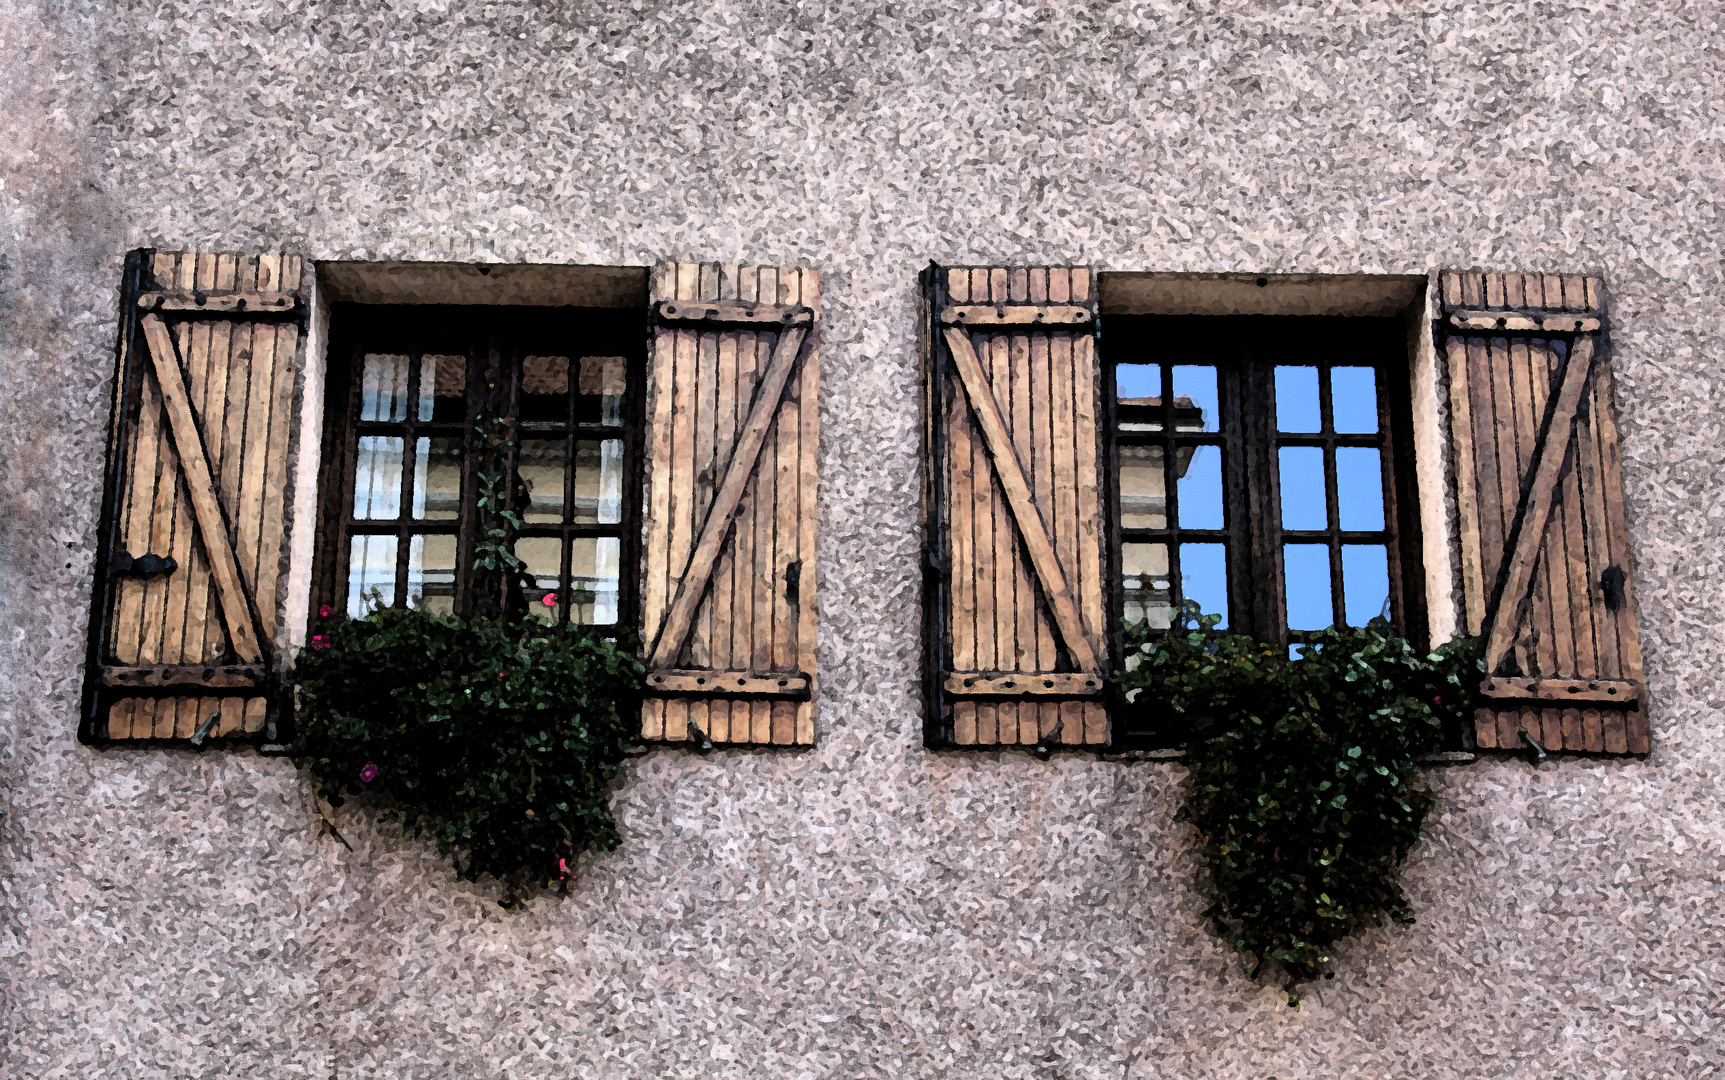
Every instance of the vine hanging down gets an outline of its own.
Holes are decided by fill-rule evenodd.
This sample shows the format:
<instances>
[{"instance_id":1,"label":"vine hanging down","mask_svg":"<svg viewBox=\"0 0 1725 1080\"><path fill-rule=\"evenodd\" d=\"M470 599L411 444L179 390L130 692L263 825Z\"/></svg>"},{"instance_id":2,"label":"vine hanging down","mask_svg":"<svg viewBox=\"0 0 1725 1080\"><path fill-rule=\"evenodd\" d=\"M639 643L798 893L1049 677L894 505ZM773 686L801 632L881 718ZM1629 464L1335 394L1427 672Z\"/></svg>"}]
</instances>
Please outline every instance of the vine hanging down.
<instances>
[{"instance_id":1,"label":"vine hanging down","mask_svg":"<svg viewBox=\"0 0 1725 1080\"><path fill-rule=\"evenodd\" d=\"M1396 879L1436 800L1413 783L1419 758L1439 748L1446 723L1458 724L1470 716L1481 672L1474 639L1458 639L1429 652L1415 647L1379 618L1360 628L1335 627L1321 633L1293 660L1282 647L1215 631L1220 616L1204 616L1191 602L1165 632L1141 624L1127 629L1126 670L1119 675L1128 702L1143 710L1166 710L1165 727L1182 733L1191 788L1178 816L1196 825L1211 878L1204 917L1248 959L1252 977L1270 960L1286 973L1289 1005L1299 1004L1297 986L1326 972L1330 944L1358 928L1390 922L1410 924L1415 916Z\"/></svg>"}]
</instances>

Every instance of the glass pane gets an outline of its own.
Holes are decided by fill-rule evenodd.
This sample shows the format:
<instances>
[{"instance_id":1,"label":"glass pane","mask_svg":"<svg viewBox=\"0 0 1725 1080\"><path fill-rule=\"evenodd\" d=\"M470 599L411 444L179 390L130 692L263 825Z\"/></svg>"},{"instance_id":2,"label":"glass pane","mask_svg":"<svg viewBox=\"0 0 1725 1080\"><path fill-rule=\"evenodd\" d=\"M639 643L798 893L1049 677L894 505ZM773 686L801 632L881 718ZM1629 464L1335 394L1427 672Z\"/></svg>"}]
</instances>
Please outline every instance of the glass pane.
<instances>
[{"instance_id":1,"label":"glass pane","mask_svg":"<svg viewBox=\"0 0 1725 1080\"><path fill-rule=\"evenodd\" d=\"M561 524L563 520L566 441L562 438L550 439L521 439L517 461L517 472L528 496L522 519L528 524Z\"/></svg>"},{"instance_id":2,"label":"glass pane","mask_svg":"<svg viewBox=\"0 0 1725 1080\"><path fill-rule=\"evenodd\" d=\"M1216 368L1207 366L1178 366L1173 367L1173 386L1174 426L1176 431L1205 431L1214 432L1218 430L1219 414Z\"/></svg>"},{"instance_id":3,"label":"glass pane","mask_svg":"<svg viewBox=\"0 0 1725 1080\"><path fill-rule=\"evenodd\" d=\"M391 421L400 422L406 420L407 389L409 357L402 355L368 354L364 357L361 382L361 421Z\"/></svg>"},{"instance_id":4,"label":"glass pane","mask_svg":"<svg viewBox=\"0 0 1725 1080\"><path fill-rule=\"evenodd\" d=\"M1385 514L1381 454L1377 448L1337 447L1336 455L1338 509L1341 529L1349 531L1379 531L1385 529Z\"/></svg>"},{"instance_id":5,"label":"glass pane","mask_svg":"<svg viewBox=\"0 0 1725 1080\"><path fill-rule=\"evenodd\" d=\"M459 513L461 477L463 460L462 443L459 438L422 438L416 441L415 475L412 500L412 513L415 520L455 520Z\"/></svg>"},{"instance_id":6,"label":"glass pane","mask_svg":"<svg viewBox=\"0 0 1725 1080\"><path fill-rule=\"evenodd\" d=\"M1191 457L1181 462L1181 473L1179 477L1177 513L1179 527L1189 529L1220 529L1224 527L1220 448L1215 446L1201 446L1193 448L1181 448L1178 456L1183 457L1190 451Z\"/></svg>"},{"instance_id":7,"label":"glass pane","mask_svg":"<svg viewBox=\"0 0 1725 1080\"><path fill-rule=\"evenodd\" d=\"M528 356L522 360L522 381L518 415L524 424L568 424L568 395L570 363L567 357Z\"/></svg>"},{"instance_id":8,"label":"glass pane","mask_svg":"<svg viewBox=\"0 0 1725 1080\"><path fill-rule=\"evenodd\" d=\"M1326 545L1312 544L1284 544L1284 575L1288 628L1292 630L1319 630L1328 627L1333 621L1331 600L1329 550Z\"/></svg>"},{"instance_id":9,"label":"glass pane","mask_svg":"<svg viewBox=\"0 0 1725 1080\"><path fill-rule=\"evenodd\" d=\"M422 422L459 423L466 418L466 356L428 355L421 358L421 365L417 419Z\"/></svg>"},{"instance_id":10,"label":"glass pane","mask_svg":"<svg viewBox=\"0 0 1725 1080\"><path fill-rule=\"evenodd\" d=\"M617 537L580 537L573 540L571 578L572 622L584 625L612 625L618 620L620 541Z\"/></svg>"},{"instance_id":11,"label":"glass pane","mask_svg":"<svg viewBox=\"0 0 1725 1080\"><path fill-rule=\"evenodd\" d=\"M1119 364L1115 368L1118 430L1129 432L1162 431L1163 427L1162 402L1162 368L1158 365L1134 364Z\"/></svg>"},{"instance_id":12,"label":"glass pane","mask_svg":"<svg viewBox=\"0 0 1725 1080\"><path fill-rule=\"evenodd\" d=\"M1148 619L1150 627L1160 629L1170 626L1173 610L1173 595L1169 567L1168 546L1164 544L1122 543L1122 572L1124 588L1123 617L1130 622L1137 623Z\"/></svg>"},{"instance_id":13,"label":"glass pane","mask_svg":"<svg viewBox=\"0 0 1725 1080\"><path fill-rule=\"evenodd\" d=\"M1321 419L1318 388L1318 370L1314 367L1277 366L1275 370L1275 386L1277 425L1278 431L1294 433L1315 433L1321 431Z\"/></svg>"},{"instance_id":14,"label":"glass pane","mask_svg":"<svg viewBox=\"0 0 1725 1080\"><path fill-rule=\"evenodd\" d=\"M452 535L416 535L411 538L407 574L407 604L437 615L447 615L453 612L454 589L456 562L456 537Z\"/></svg>"},{"instance_id":15,"label":"glass pane","mask_svg":"<svg viewBox=\"0 0 1725 1080\"><path fill-rule=\"evenodd\" d=\"M1223 617L1218 627L1225 628L1229 625L1228 614L1226 552L1225 545L1218 543L1202 543L1180 545L1180 564L1182 599L1195 601L1205 614L1219 614Z\"/></svg>"},{"instance_id":16,"label":"glass pane","mask_svg":"<svg viewBox=\"0 0 1725 1080\"><path fill-rule=\"evenodd\" d=\"M405 440L399 437L361 436L358 441L354 502L354 518L361 520L394 520L400 512L402 469Z\"/></svg>"},{"instance_id":17,"label":"glass pane","mask_svg":"<svg viewBox=\"0 0 1725 1080\"><path fill-rule=\"evenodd\" d=\"M1333 430L1339 433L1375 433L1379 430L1375 370L1368 367L1334 367L1330 371L1332 406Z\"/></svg>"},{"instance_id":18,"label":"glass pane","mask_svg":"<svg viewBox=\"0 0 1725 1080\"><path fill-rule=\"evenodd\" d=\"M627 390L626 361L624 357L582 357L579 364L576 410L577 423L620 426L623 401Z\"/></svg>"},{"instance_id":19,"label":"glass pane","mask_svg":"<svg viewBox=\"0 0 1725 1080\"><path fill-rule=\"evenodd\" d=\"M361 618L378 607L389 607L394 605L394 587L398 542L395 536L372 535L351 537L348 597L348 613L351 618Z\"/></svg>"},{"instance_id":20,"label":"glass pane","mask_svg":"<svg viewBox=\"0 0 1725 1080\"><path fill-rule=\"evenodd\" d=\"M561 566L562 542L558 537L530 537L516 539L513 551L525 565L526 572L533 578L533 586L526 596L528 616L552 624L558 621L565 606L559 593Z\"/></svg>"},{"instance_id":21,"label":"glass pane","mask_svg":"<svg viewBox=\"0 0 1725 1080\"><path fill-rule=\"evenodd\" d=\"M623 442L618 439L578 441L576 445L576 462L574 522L586 524L612 524L621 522Z\"/></svg>"},{"instance_id":22,"label":"glass pane","mask_svg":"<svg viewBox=\"0 0 1725 1080\"><path fill-rule=\"evenodd\" d=\"M1361 626L1377 615L1389 616L1388 548L1378 545L1343 545L1341 549L1345 619L1349 625Z\"/></svg>"},{"instance_id":23,"label":"glass pane","mask_svg":"<svg viewBox=\"0 0 1725 1080\"><path fill-rule=\"evenodd\" d=\"M1328 528L1327 508L1323 466L1323 449L1319 447L1284 447L1279 448L1280 490L1282 513L1282 528L1286 530L1322 530Z\"/></svg>"},{"instance_id":24,"label":"glass pane","mask_svg":"<svg viewBox=\"0 0 1725 1080\"><path fill-rule=\"evenodd\" d=\"M1167 527L1166 485L1163 447L1123 445L1119 448L1120 489L1120 521L1123 528L1161 529Z\"/></svg>"}]
</instances>

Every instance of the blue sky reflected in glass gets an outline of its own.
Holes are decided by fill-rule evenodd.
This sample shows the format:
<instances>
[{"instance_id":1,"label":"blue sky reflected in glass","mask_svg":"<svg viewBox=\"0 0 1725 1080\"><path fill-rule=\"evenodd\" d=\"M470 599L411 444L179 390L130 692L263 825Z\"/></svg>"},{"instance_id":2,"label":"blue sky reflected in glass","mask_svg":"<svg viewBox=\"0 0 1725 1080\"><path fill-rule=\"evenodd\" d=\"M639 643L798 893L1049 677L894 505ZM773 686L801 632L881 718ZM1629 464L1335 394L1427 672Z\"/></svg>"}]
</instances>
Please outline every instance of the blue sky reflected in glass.
<instances>
[{"instance_id":1,"label":"blue sky reflected in glass","mask_svg":"<svg viewBox=\"0 0 1725 1080\"><path fill-rule=\"evenodd\" d=\"M1321 431L1321 417L1318 388L1318 369L1314 367L1278 366L1275 370L1275 385L1277 428L1280 432L1303 433L1314 433Z\"/></svg>"},{"instance_id":2,"label":"blue sky reflected in glass","mask_svg":"<svg viewBox=\"0 0 1725 1080\"><path fill-rule=\"evenodd\" d=\"M1331 369L1332 417L1335 431L1344 434L1370 434L1379 431L1375 371L1368 367L1336 367Z\"/></svg>"},{"instance_id":3,"label":"blue sky reflected in glass","mask_svg":"<svg viewBox=\"0 0 1725 1080\"><path fill-rule=\"evenodd\" d=\"M1340 528L1349 531L1379 531L1385 527L1381 457L1379 449L1359 447L1337 447L1336 454L1338 508Z\"/></svg>"},{"instance_id":4,"label":"blue sky reflected in glass","mask_svg":"<svg viewBox=\"0 0 1725 1080\"><path fill-rule=\"evenodd\" d=\"M1172 381L1172 392L1177 404L1180 398L1187 398L1201 410L1201 424L1176 421L1177 430L1199 430L1213 432L1218 431L1219 413L1219 400L1216 368L1208 366L1195 366L1177 365L1173 368Z\"/></svg>"},{"instance_id":5,"label":"blue sky reflected in glass","mask_svg":"<svg viewBox=\"0 0 1725 1080\"><path fill-rule=\"evenodd\" d=\"M1279 448L1280 480L1280 493L1282 509L1282 528L1290 530L1321 530L1327 528L1327 513L1323 466L1323 449L1319 447L1285 447Z\"/></svg>"},{"instance_id":6,"label":"blue sky reflected in glass","mask_svg":"<svg viewBox=\"0 0 1725 1080\"><path fill-rule=\"evenodd\" d=\"M1380 614L1388 616L1387 605L1389 592L1387 548L1379 545L1342 545L1344 609L1347 623L1353 626L1361 626Z\"/></svg>"},{"instance_id":7,"label":"blue sky reflected in glass","mask_svg":"<svg viewBox=\"0 0 1725 1080\"><path fill-rule=\"evenodd\" d=\"M1225 629L1228 625L1227 579L1225 545L1218 543L1186 543L1179 547L1182 598L1197 602L1205 614L1220 614L1223 618L1219 626Z\"/></svg>"},{"instance_id":8,"label":"blue sky reflected in glass","mask_svg":"<svg viewBox=\"0 0 1725 1080\"><path fill-rule=\"evenodd\" d=\"M1221 449L1215 446L1202 446L1194 448L1192 457L1183 476L1178 480L1178 500L1177 515L1179 527L1189 529L1220 529L1224 527L1223 494L1220 461Z\"/></svg>"},{"instance_id":9,"label":"blue sky reflected in glass","mask_svg":"<svg viewBox=\"0 0 1725 1080\"><path fill-rule=\"evenodd\" d=\"M1284 544L1284 574L1288 625L1290 630L1321 630L1332 624L1330 586L1329 550L1327 546L1316 544Z\"/></svg>"},{"instance_id":10,"label":"blue sky reflected in glass","mask_svg":"<svg viewBox=\"0 0 1725 1080\"><path fill-rule=\"evenodd\" d=\"M1116 388L1117 400L1127 398L1159 397L1161 393L1161 374L1159 365L1135 364L1121 364L1116 367Z\"/></svg>"}]
</instances>

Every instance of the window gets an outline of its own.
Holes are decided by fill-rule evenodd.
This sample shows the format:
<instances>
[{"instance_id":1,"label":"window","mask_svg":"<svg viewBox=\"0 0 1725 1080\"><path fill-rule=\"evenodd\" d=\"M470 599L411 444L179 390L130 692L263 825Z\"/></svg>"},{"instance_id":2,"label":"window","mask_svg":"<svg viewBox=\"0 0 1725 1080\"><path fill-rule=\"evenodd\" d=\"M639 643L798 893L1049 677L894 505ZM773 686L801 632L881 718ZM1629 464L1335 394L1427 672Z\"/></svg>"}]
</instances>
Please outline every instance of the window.
<instances>
[{"instance_id":1,"label":"window","mask_svg":"<svg viewBox=\"0 0 1725 1080\"><path fill-rule=\"evenodd\" d=\"M1100 334L1105 387L1111 388L1114 527L1119 586L1114 609L1126 620L1165 627L1182 600L1194 601L1229 628L1297 648L1310 633L1337 623L1360 625L1381 613L1399 626L1423 624L1418 578L1402 572L1418 558L1404 552L1400 538L1417 533L1400 490L1406 470L1407 338L1400 320L1367 318L1108 316Z\"/></svg>"},{"instance_id":2,"label":"window","mask_svg":"<svg viewBox=\"0 0 1725 1080\"><path fill-rule=\"evenodd\" d=\"M503 610L558 624L632 626L635 588L631 573L640 526L640 418L645 344L644 312L623 310L488 308L396 308L338 305L333 313L328 392L324 596L356 618L376 605L419 608L440 613ZM505 506L521 518L511 537L514 554L524 563L525 580L504 580L497 594L485 595L483 579L469 570L480 527L478 499L484 477L494 475ZM499 418L488 449L486 418Z\"/></svg>"}]
</instances>

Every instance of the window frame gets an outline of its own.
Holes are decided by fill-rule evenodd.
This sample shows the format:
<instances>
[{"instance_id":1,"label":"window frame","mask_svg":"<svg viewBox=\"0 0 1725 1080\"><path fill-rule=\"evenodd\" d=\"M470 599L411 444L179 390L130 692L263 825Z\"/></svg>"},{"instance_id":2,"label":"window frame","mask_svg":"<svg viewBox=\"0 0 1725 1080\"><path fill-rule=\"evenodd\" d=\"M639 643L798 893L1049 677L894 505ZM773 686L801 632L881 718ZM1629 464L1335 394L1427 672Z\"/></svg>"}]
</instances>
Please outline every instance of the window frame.
<instances>
[{"instance_id":1,"label":"window frame","mask_svg":"<svg viewBox=\"0 0 1725 1080\"><path fill-rule=\"evenodd\" d=\"M348 549L352 535L397 535L396 608L406 606L403 580L411 535L456 535L454 613L471 616L477 608L471 565L476 536L475 459L470 450L474 417L488 404L509 421L506 475L514 477L521 439L537 430L562 434L567 452L577 440L622 438L624 459L621 519L618 523L524 523L512 539L551 535L563 539L558 592L566 598L571 574L569 540L582 536L614 536L620 540L617 623L596 625L633 638L639 614L646 423L645 411L649 313L647 308L335 303L331 309L311 612L326 604L345 611L348 599ZM566 423L534 428L519 423L523 356L624 356L626 381L621 425L583 425L571 412ZM467 355L466 409L460 422L418 421L411 405L404 422L359 420L363 355L384 350L418 359L421 355ZM462 438L461 492L455 521L413 520L406 497L420 431ZM359 438L367 430L403 437L401 511L394 520L362 521L352 516ZM409 403L420 378L419 364L409 361ZM575 470L566 456L564 497L567 507ZM517 484L511 483L506 505L519 511ZM565 601L558 622L567 626L572 606Z\"/></svg>"},{"instance_id":2,"label":"window frame","mask_svg":"<svg viewBox=\"0 0 1725 1080\"><path fill-rule=\"evenodd\" d=\"M1428 641L1419 487L1414 464L1412 365L1408 320L1396 316L1104 314L1098 327L1098 371L1102 381L1107 552L1114 571L1108 598L1115 671L1124 660L1125 580L1122 543L1167 543L1175 599L1179 599L1179 543L1224 542L1228 567L1229 629L1282 646L1296 644L1312 633L1287 630L1283 542L1323 542L1329 547L1332 616L1344 614L1340 544L1350 542L1386 544L1392 622L1417 645ZM1167 484L1166 528L1156 530L1126 529L1121 522L1121 446L1163 445L1165 479L1175 475L1166 455L1184 445L1220 445L1224 520L1220 530L1181 529L1178 525L1178 480ZM1372 366L1376 371L1379 434L1283 433L1276 431L1274 373L1276 366L1318 366L1320 373L1330 366ZM1343 532L1339 527L1334 448L1349 445L1376 445L1383 454L1385 529L1380 533ZM1279 447L1323 446L1328 519L1325 530L1285 530L1281 527ZM1219 423L1215 432L1180 433L1172 423L1171 372L1184 349L1200 365L1217 367ZM1122 363L1162 364L1163 431L1123 434L1115 373ZM1178 734L1164 729L1158 710L1115 700L1114 744L1127 750L1173 746ZM1333 429L1329 379L1319 376L1322 428ZM1345 364L1330 354L1354 347Z\"/></svg>"}]
</instances>

